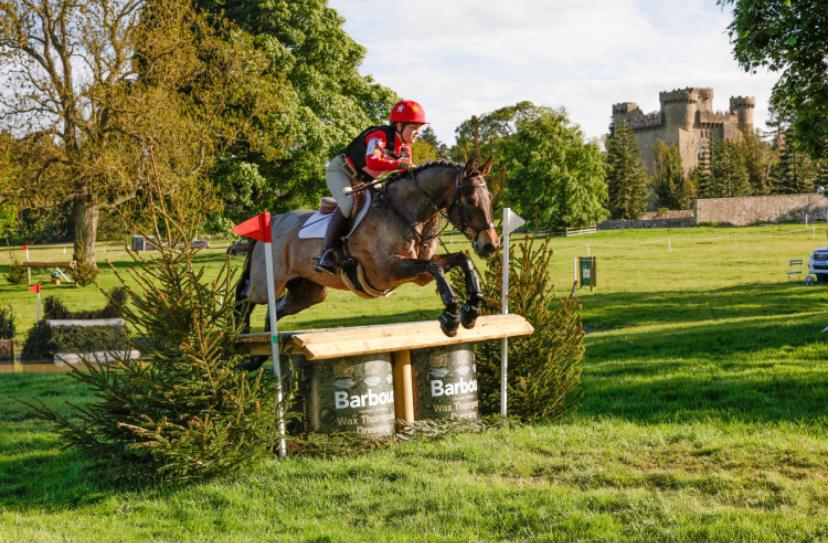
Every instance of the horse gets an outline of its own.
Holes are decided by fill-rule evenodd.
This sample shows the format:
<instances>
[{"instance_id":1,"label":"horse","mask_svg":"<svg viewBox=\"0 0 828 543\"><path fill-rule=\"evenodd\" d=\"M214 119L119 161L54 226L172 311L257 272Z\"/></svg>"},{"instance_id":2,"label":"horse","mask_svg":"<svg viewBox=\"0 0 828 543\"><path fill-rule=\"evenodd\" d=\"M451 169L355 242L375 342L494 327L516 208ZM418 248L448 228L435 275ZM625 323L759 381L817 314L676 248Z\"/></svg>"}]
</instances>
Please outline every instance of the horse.
<instances>
[{"instance_id":1,"label":"horse","mask_svg":"<svg viewBox=\"0 0 828 543\"><path fill-rule=\"evenodd\" d=\"M481 167L473 160L465 164L442 161L430 162L388 177L384 185L371 184L355 188L356 192L370 192L370 203L362 219L340 245L340 273L336 275L314 271L314 257L322 251L323 239L300 239L299 232L314 212L297 210L275 216L271 222L277 321L323 301L329 288L351 291L360 296L370 298L385 296L404 283L412 282L421 286L435 280L444 308L438 319L442 332L450 337L455 336L460 325L472 329L480 312L481 293L478 278L467 252L436 254L436 245L444 218L470 241L476 254L486 259L498 250L500 242L492 220L492 198L485 179L493 164L491 157ZM267 304L267 290L264 245L257 241L246 259L242 274L236 287L236 316L243 321L243 333L250 331L250 315L256 304ZM466 290L466 301L458 311L459 301L444 274L457 265L463 270ZM267 357L255 357L245 362L245 369L251 370L259 367ZM352 217L358 217L356 205ZM269 331L269 318L264 328Z\"/></svg>"}]
</instances>

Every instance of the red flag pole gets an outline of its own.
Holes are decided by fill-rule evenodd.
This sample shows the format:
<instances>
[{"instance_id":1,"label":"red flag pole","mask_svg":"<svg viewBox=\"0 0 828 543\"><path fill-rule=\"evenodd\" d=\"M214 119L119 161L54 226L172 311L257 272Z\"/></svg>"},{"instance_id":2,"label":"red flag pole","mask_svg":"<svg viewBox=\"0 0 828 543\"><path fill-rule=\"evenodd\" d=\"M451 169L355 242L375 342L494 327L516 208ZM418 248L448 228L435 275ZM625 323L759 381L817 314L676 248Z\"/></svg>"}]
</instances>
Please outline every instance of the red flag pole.
<instances>
[{"instance_id":1,"label":"red flag pole","mask_svg":"<svg viewBox=\"0 0 828 543\"><path fill-rule=\"evenodd\" d=\"M262 241L265 249L266 275L271 342L271 349L274 373L276 378L277 400L277 406L279 423L280 455L282 459L286 458L286 437L281 370L278 341L278 331L276 309L276 298L274 280L274 270L272 254L272 237L270 216L269 212L263 212L256 217L249 219L234 227L233 231L241 235Z\"/></svg>"}]
</instances>

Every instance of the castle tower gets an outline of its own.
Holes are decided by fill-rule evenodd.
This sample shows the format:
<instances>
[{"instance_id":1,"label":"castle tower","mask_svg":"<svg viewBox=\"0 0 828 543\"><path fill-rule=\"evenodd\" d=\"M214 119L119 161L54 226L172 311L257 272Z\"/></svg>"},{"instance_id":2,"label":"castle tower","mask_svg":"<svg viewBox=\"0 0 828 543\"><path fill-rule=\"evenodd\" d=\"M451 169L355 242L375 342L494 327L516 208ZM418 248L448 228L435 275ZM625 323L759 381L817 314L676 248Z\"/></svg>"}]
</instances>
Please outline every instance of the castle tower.
<instances>
[{"instance_id":1,"label":"castle tower","mask_svg":"<svg viewBox=\"0 0 828 543\"><path fill-rule=\"evenodd\" d=\"M697 107L698 111L703 112L713 113L713 107L712 103L714 96L714 90L711 88L697 88L696 91L698 98Z\"/></svg>"},{"instance_id":2,"label":"castle tower","mask_svg":"<svg viewBox=\"0 0 828 543\"><path fill-rule=\"evenodd\" d=\"M737 115L738 128L745 133L753 132L753 118L755 106L755 98L751 97L734 96L730 98L730 111Z\"/></svg>"},{"instance_id":3,"label":"castle tower","mask_svg":"<svg viewBox=\"0 0 828 543\"><path fill-rule=\"evenodd\" d=\"M632 102L622 102L624 103L613 104L612 109L613 126L618 126L621 122L625 121L630 125L635 118L643 115L638 105Z\"/></svg>"},{"instance_id":4,"label":"castle tower","mask_svg":"<svg viewBox=\"0 0 828 543\"><path fill-rule=\"evenodd\" d=\"M659 99L663 114L665 127L669 130L678 128L689 130L693 125L695 120L696 102L691 98L690 89L676 89L678 90L659 92Z\"/></svg>"}]
</instances>

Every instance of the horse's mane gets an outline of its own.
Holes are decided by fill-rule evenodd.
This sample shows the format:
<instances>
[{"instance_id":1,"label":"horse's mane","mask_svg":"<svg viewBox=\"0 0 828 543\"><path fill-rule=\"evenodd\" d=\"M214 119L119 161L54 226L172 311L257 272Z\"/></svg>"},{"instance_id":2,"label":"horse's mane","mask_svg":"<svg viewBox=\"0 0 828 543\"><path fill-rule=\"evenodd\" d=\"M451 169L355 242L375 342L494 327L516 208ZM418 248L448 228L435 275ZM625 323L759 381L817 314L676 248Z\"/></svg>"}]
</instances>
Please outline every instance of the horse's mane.
<instances>
[{"instance_id":1,"label":"horse's mane","mask_svg":"<svg viewBox=\"0 0 828 543\"><path fill-rule=\"evenodd\" d=\"M407 171L401 171L390 174L385 183L386 186L396 181L407 177L412 174L416 174L434 167L442 167L465 168L465 164L446 160L439 160L435 161L431 161L418 165L412 169Z\"/></svg>"}]
</instances>

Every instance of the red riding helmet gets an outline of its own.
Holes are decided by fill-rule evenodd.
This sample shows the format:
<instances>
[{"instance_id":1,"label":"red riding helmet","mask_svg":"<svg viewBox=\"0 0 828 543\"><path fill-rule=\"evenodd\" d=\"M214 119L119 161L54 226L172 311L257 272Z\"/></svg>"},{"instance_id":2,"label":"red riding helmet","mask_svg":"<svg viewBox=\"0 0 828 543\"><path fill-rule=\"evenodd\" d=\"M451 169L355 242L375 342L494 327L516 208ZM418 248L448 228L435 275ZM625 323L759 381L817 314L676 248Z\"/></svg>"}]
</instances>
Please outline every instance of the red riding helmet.
<instances>
[{"instance_id":1,"label":"red riding helmet","mask_svg":"<svg viewBox=\"0 0 828 543\"><path fill-rule=\"evenodd\" d=\"M398 122L422 124L428 124L425 115L424 110L418 102L411 100L401 100L395 104L390 113L390 123Z\"/></svg>"}]
</instances>

